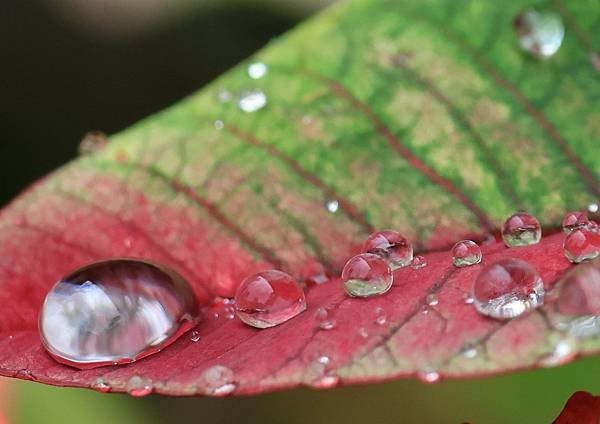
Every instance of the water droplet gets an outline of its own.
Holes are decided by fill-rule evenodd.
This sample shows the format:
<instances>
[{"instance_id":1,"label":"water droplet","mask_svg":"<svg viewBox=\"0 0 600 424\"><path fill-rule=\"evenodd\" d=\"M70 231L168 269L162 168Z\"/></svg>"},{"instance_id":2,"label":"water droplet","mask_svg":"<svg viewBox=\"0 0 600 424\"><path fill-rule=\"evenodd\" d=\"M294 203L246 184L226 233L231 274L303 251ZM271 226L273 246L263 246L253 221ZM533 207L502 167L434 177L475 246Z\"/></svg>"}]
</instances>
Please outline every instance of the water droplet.
<instances>
[{"instance_id":1,"label":"water droplet","mask_svg":"<svg viewBox=\"0 0 600 424\"><path fill-rule=\"evenodd\" d=\"M330 363L330 359L329 357L325 355L320 355L322 356L318 356L317 361L318 362L321 364L325 365L325 366L329 364Z\"/></svg>"},{"instance_id":2,"label":"water droplet","mask_svg":"<svg viewBox=\"0 0 600 424\"><path fill-rule=\"evenodd\" d=\"M533 216L524 212L519 212L514 214L505 221L502 230L502 237L506 246L511 247L525 246L535 244L539 242L541 238L541 226L538 220Z\"/></svg>"},{"instance_id":3,"label":"water droplet","mask_svg":"<svg viewBox=\"0 0 600 424\"><path fill-rule=\"evenodd\" d=\"M576 357L579 349L577 340L573 337L567 336L560 334L556 334L551 338L556 340L553 341L553 350L547 355L543 357L538 361L539 365L549 368L559 366L568 363Z\"/></svg>"},{"instance_id":4,"label":"water droplet","mask_svg":"<svg viewBox=\"0 0 600 424\"><path fill-rule=\"evenodd\" d=\"M77 270L55 284L46 297L40 316L40 331L42 342L50 354L59 362L81 369L92 368L105 365L129 363L156 352L171 343L195 325L197 306L193 292L185 281L173 271L145 261L126 259L117 259L93 263Z\"/></svg>"},{"instance_id":5,"label":"water droplet","mask_svg":"<svg viewBox=\"0 0 600 424\"><path fill-rule=\"evenodd\" d=\"M385 311L382 307L376 307L374 313L375 311L375 323L379 325L384 325L387 321L387 315Z\"/></svg>"},{"instance_id":6,"label":"water droplet","mask_svg":"<svg viewBox=\"0 0 600 424\"><path fill-rule=\"evenodd\" d=\"M580 263L584 261L594 259L600 255L600 233L599 233L585 229L576 229L567 235L563 243L563 248L565 256L573 263Z\"/></svg>"},{"instance_id":7,"label":"water droplet","mask_svg":"<svg viewBox=\"0 0 600 424\"><path fill-rule=\"evenodd\" d=\"M418 379L425 383L426 383L430 384L439 382L441 378L441 376L437 371L431 370L427 370L423 371L419 371L417 374Z\"/></svg>"},{"instance_id":8,"label":"water droplet","mask_svg":"<svg viewBox=\"0 0 600 424\"><path fill-rule=\"evenodd\" d=\"M426 301L429 306L434 306L438 305L439 301L437 293L431 293L426 296Z\"/></svg>"},{"instance_id":9,"label":"water droplet","mask_svg":"<svg viewBox=\"0 0 600 424\"><path fill-rule=\"evenodd\" d=\"M544 59L551 57L557 52L564 38L564 25L561 16L551 11L537 11L533 9L529 9L515 16L514 22L514 26L518 35L521 48L536 57Z\"/></svg>"},{"instance_id":10,"label":"water droplet","mask_svg":"<svg viewBox=\"0 0 600 424\"><path fill-rule=\"evenodd\" d=\"M473 265L477 264L481 262L482 256L481 248L474 242L470 240L463 240L458 242L453 246L452 250L452 254L453 264L457 267L464 267Z\"/></svg>"},{"instance_id":11,"label":"water droplet","mask_svg":"<svg viewBox=\"0 0 600 424\"><path fill-rule=\"evenodd\" d=\"M365 253L355 256L348 261L345 265L342 272L342 279L346 291L350 296L357 297L365 297L382 294L386 292L391 288L393 281L393 276L390 268L386 260L377 255Z\"/></svg>"},{"instance_id":12,"label":"water droplet","mask_svg":"<svg viewBox=\"0 0 600 424\"><path fill-rule=\"evenodd\" d=\"M237 384L235 381L234 373L230 368L220 365L215 365L204 370L201 375L197 383L197 385L203 394L220 397L229 395L237 388Z\"/></svg>"},{"instance_id":13,"label":"water droplet","mask_svg":"<svg viewBox=\"0 0 600 424\"><path fill-rule=\"evenodd\" d=\"M562 222L563 231L567 234L576 229L585 228L589 224L589 220L586 212L580 211L574 211L566 214Z\"/></svg>"},{"instance_id":14,"label":"water droplet","mask_svg":"<svg viewBox=\"0 0 600 424\"><path fill-rule=\"evenodd\" d=\"M465 304L473 304L475 300L472 294L470 293L465 293L463 296L463 300Z\"/></svg>"},{"instance_id":15,"label":"water droplet","mask_svg":"<svg viewBox=\"0 0 600 424\"><path fill-rule=\"evenodd\" d=\"M583 338L593 337L600 334L600 271L592 266L579 266L569 271L560 279L555 288L558 292L557 300L552 304L552 313L550 318L556 328L562 331L566 331L573 336Z\"/></svg>"},{"instance_id":16,"label":"water droplet","mask_svg":"<svg viewBox=\"0 0 600 424\"><path fill-rule=\"evenodd\" d=\"M319 326L323 330L329 330L333 329L336 325L336 321L330 315L325 307L318 308L315 316Z\"/></svg>"},{"instance_id":17,"label":"water droplet","mask_svg":"<svg viewBox=\"0 0 600 424\"><path fill-rule=\"evenodd\" d=\"M544 284L537 271L525 261L518 259L502 259L484 268L477 277L473 289L474 305L480 313L499 319L507 319L516 317L543 304L544 296Z\"/></svg>"},{"instance_id":18,"label":"water droplet","mask_svg":"<svg viewBox=\"0 0 600 424\"><path fill-rule=\"evenodd\" d=\"M478 349L474 346L468 345L463 348L461 352L462 356L468 359L472 359L478 356Z\"/></svg>"},{"instance_id":19,"label":"water droplet","mask_svg":"<svg viewBox=\"0 0 600 424\"><path fill-rule=\"evenodd\" d=\"M298 315L306 309L306 302L304 292L291 276L281 271L275 270L270 270L255 274L245 279L238 288L235 297L235 308L237 315L244 323L257 328L266 328L278 325Z\"/></svg>"},{"instance_id":20,"label":"water droplet","mask_svg":"<svg viewBox=\"0 0 600 424\"><path fill-rule=\"evenodd\" d=\"M420 255L416 255L412 260L410 265L413 270L418 270L423 268L427 266L427 261L425 257Z\"/></svg>"},{"instance_id":21,"label":"water droplet","mask_svg":"<svg viewBox=\"0 0 600 424\"><path fill-rule=\"evenodd\" d=\"M201 338L201 336L199 332L200 331L194 330L190 333L190 340L195 343L199 341Z\"/></svg>"},{"instance_id":22,"label":"water droplet","mask_svg":"<svg viewBox=\"0 0 600 424\"><path fill-rule=\"evenodd\" d=\"M598 203L592 202L594 203L590 203L587 208L588 212L593 214L597 213L600 209Z\"/></svg>"},{"instance_id":23,"label":"water droplet","mask_svg":"<svg viewBox=\"0 0 600 424\"><path fill-rule=\"evenodd\" d=\"M361 337L364 338L368 338L369 336L368 330L364 327L360 327L358 332Z\"/></svg>"},{"instance_id":24,"label":"water droplet","mask_svg":"<svg viewBox=\"0 0 600 424\"><path fill-rule=\"evenodd\" d=\"M224 122L221 120L215 120L214 123L214 128L218 130L222 130L224 127Z\"/></svg>"},{"instance_id":25,"label":"water droplet","mask_svg":"<svg viewBox=\"0 0 600 424\"><path fill-rule=\"evenodd\" d=\"M111 391L111 389L110 385L105 382L103 378L99 377L94 380L90 385L91 388L96 391L103 393L107 393Z\"/></svg>"},{"instance_id":26,"label":"water droplet","mask_svg":"<svg viewBox=\"0 0 600 424\"><path fill-rule=\"evenodd\" d=\"M339 376L332 372L330 372L314 380L310 383L311 387L318 389L327 389L335 387L339 384Z\"/></svg>"},{"instance_id":27,"label":"water droplet","mask_svg":"<svg viewBox=\"0 0 600 424\"><path fill-rule=\"evenodd\" d=\"M411 262L413 258L413 248L406 238L396 231L390 230L384 230L371 234L368 238L363 247L363 252L379 255L383 258L387 259L390 263L390 268L393 270L403 267L408 266Z\"/></svg>"},{"instance_id":28,"label":"water droplet","mask_svg":"<svg viewBox=\"0 0 600 424\"><path fill-rule=\"evenodd\" d=\"M222 89L218 91L217 96L218 100L223 103L226 103L232 100L233 99L233 95L230 91L225 89Z\"/></svg>"},{"instance_id":29,"label":"water droplet","mask_svg":"<svg viewBox=\"0 0 600 424\"><path fill-rule=\"evenodd\" d=\"M328 200L327 200L325 204L327 210L331 213L336 213L339 209L339 204L338 200L332 199Z\"/></svg>"},{"instance_id":30,"label":"water droplet","mask_svg":"<svg viewBox=\"0 0 600 424\"><path fill-rule=\"evenodd\" d=\"M268 69L267 65L261 62L256 62L249 65L247 71L249 77L253 79L259 79L263 77L267 74L268 70Z\"/></svg>"},{"instance_id":31,"label":"water droplet","mask_svg":"<svg viewBox=\"0 0 600 424\"><path fill-rule=\"evenodd\" d=\"M151 380L147 379L137 376L132 376L129 380L126 386L126 390L128 394L134 397L143 397L149 395L153 389Z\"/></svg>"},{"instance_id":32,"label":"water droplet","mask_svg":"<svg viewBox=\"0 0 600 424\"><path fill-rule=\"evenodd\" d=\"M102 150L108 145L109 141L107 137L104 133L97 131L92 131L87 133L86 133L80 142L78 148L79 155L84 156L93 154Z\"/></svg>"},{"instance_id":33,"label":"water droplet","mask_svg":"<svg viewBox=\"0 0 600 424\"><path fill-rule=\"evenodd\" d=\"M259 89L252 89L254 90L249 90L242 93L238 100L238 104L239 108L245 112L251 113L259 110L266 106L267 102L267 98L263 91Z\"/></svg>"}]
</instances>

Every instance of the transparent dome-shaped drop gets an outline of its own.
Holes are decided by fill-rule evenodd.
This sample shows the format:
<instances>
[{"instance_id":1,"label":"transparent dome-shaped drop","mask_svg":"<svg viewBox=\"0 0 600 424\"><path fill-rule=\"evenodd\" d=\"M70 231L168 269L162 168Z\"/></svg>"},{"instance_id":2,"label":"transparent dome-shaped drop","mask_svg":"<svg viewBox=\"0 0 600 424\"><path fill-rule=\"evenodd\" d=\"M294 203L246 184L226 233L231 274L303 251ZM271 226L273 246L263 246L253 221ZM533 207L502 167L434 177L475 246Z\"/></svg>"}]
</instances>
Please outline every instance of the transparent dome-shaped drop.
<instances>
[{"instance_id":1,"label":"transparent dome-shaped drop","mask_svg":"<svg viewBox=\"0 0 600 424\"><path fill-rule=\"evenodd\" d=\"M541 238L541 226L538 220L533 216L524 212L519 212L514 214L506 220L502 228L502 237L506 246L511 247L525 246L535 244L539 242Z\"/></svg>"},{"instance_id":2,"label":"transparent dome-shaped drop","mask_svg":"<svg viewBox=\"0 0 600 424\"><path fill-rule=\"evenodd\" d=\"M481 248L474 242L470 240L461 240L454 245L451 252L452 254L453 264L457 267L464 267L473 265L477 264L481 262L482 256Z\"/></svg>"},{"instance_id":3,"label":"transparent dome-shaped drop","mask_svg":"<svg viewBox=\"0 0 600 424\"><path fill-rule=\"evenodd\" d=\"M562 225L563 231L567 234L576 229L585 228L589 225L590 221L589 220L586 212L580 211L574 211L566 214L562 221Z\"/></svg>"},{"instance_id":4,"label":"transparent dome-shaped drop","mask_svg":"<svg viewBox=\"0 0 600 424\"><path fill-rule=\"evenodd\" d=\"M566 257L573 263L580 263L584 261L594 259L600 256L600 234L594 231L590 231L586 229L576 229L567 235L563 243L563 249Z\"/></svg>"},{"instance_id":5,"label":"transparent dome-shaped drop","mask_svg":"<svg viewBox=\"0 0 600 424\"><path fill-rule=\"evenodd\" d=\"M499 319L507 319L516 317L543 304L545 291L543 282L537 271L525 261L518 259L503 259L484 268L476 278L473 289L474 304L479 313Z\"/></svg>"},{"instance_id":6,"label":"transparent dome-shaped drop","mask_svg":"<svg viewBox=\"0 0 600 424\"><path fill-rule=\"evenodd\" d=\"M342 272L342 279L345 290L350 296L357 297L366 297L383 294L391 288L393 281L393 274L386 260L377 255L368 253L355 256L348 261L345 265Z\"/></svg>"},{"instance_id":7,"label":"transparent dome-shaped drop","mask_svg":"<svg viewBox=\"0 0 600 424\"><path fill-rule=\"evenodd\" d=\"M275 270L268 270L251 276L245 279L238 288L235 297L235 308L237 315L244 323L257 328L266 328L278 325L298 315L306 309L306 302L304 292L301 286L295 282L291 276L281 271Z\"/></svg>"},{"instance_id":8,"label":"transparent dome-shaped drop","mask_svg":"<svg viewBox=\"0 0 600 424\"><path fill-rule=\"evenodd\" d=\"M538 11L533 9L529 9L518 14L515 18L513 23L518 36L520 45L523 50L538 58L545 59L554 55L561 46L564 36L565 29L561 16L551 11Z\"/></svg>"},{"instance_id":9,"label":"transparent dome-shaped drop","mask_svg":"<svg viewBox=\"0 0 600 424\"><path fill-rule=\"evenodd\" d=\"M368 238L363 247L363 252L378 255L388 260L391 268L393 270L410 265L413 258L413 248L410 242L403 236L399 232L391 230L384 230L371 234Z\"/></svg>"},{"instance_id":10,"label":"transparent dome-shaped drop","mask_svg":"<svg viewBox=\"0 0 600 424\"><path fill-rule=\"evenodd\" d=\"M172 271L148 262L130 259L116 259L91 264L77 270L56 283L47 295L40 314L39 326L42 342L49 353L59 362L82 369L115 364L129 363L159 351L195 325L197 306L192 290L182 278Z\"/></svg>"}]
</instances>

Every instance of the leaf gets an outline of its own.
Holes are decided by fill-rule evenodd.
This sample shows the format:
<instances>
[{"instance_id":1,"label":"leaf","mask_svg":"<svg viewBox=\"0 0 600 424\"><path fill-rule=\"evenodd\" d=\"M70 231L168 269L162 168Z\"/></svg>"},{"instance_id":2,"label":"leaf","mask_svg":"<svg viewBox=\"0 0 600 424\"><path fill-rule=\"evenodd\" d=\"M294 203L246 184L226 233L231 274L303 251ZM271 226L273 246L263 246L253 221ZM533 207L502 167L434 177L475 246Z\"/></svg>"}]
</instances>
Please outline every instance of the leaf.
<instances>
[{"instance_id":1,"label":"leaf","mask_svg":"<svg viewBox=\"0 0 600 424\"><path fill-rule=\"evenodd\" d=\"M559 416L554 422L556 424L597 424L600 420L600 397L594 396L587 392L580 391L573 394L569 399L563 410Z\"/></svg>"},{"instance_id":2,"label":"leaf","mask_svg":"<svg viewBox=\"0 0 600 424\"><path fill-rule=\"evenodd\" d=\"M76 160L35 185L0 213L0 300L0 374L52 384L87 387L100 377L116 391L124 391L128 380L136 376L152 381L155 392L174 395L219 394L208 388L202 372L216 365L232 369L236 394L249 394L306 384L320 386L385 380L414 375L433 380L434 371L445 377L472 377L536 366L554 350L555 335L542 310L505 323L481 317L463 299L481 266L458 270L451 266L448 248L459 238L487 239L508 214L521 207L537 215L549 231L538 246L508 250L496 241L484 246L485 264L503 257L523 257L538 269L549 289L570 265L562 253L562 234L553 234L565 211L583 207L600 196L598 145L600 114L598 72L589 59L599 40L592 38L596 9L591 1L556 5L568 23L568 35L556 56L542 63L521 53L510 23L523 4L515 0L503 2L432 0L407 2L360 0L336 6L273 44L253 58L269 65L268 75L254 81L247 76L247 61L199 93L111 138L109 146L97 154ZM46 293L54 281L80 265L94 260L126 256L142 257L168 265L187 277L205 311L201 342L193 343L184 337L160 353L131 365L78 371L52 361L43 350L37 331L37 315ZM210 319L220 296L231 296L240 280L252 272L273 267L281 268L304 280L330 276L330 281L308 289L308 312L276 328L258 331L235 320ZM430 265L420 270L397 270L393 289L386 295L367 300L345 298L337 277L342 266L375 228L397 228L412 240ZM250 89L261 89L268 98L266 107L251 113L242 112L235 101L221 101L228 92L236 96ZM337 324L331 331L320 330L314 316L319 307L328 307ZM581 355L599 351L600 338L580 344ZM374 311L379 306L388 314L385 325L376 325ZM481 350L474 359L461 354L470 346ZM428 293L438 295L438 305L426 306ZM339 210L331 214L325 204L336 199ZM326 366L314 364L321 355L330 358Z\"/></svg>"}]
</instances>

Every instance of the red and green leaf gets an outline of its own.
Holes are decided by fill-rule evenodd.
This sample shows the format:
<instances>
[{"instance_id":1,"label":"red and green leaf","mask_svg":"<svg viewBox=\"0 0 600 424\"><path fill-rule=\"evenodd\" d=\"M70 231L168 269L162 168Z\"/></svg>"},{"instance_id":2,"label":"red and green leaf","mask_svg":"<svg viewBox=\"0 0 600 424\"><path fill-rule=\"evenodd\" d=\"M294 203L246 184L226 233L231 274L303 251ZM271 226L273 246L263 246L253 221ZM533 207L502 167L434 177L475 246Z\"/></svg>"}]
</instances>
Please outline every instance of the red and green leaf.
<instances>
[{"instance_id":1,"label":"red and green leaf","mask_svg":"<svg viewBox=\"0 0 600 424\"><path fill-rule=\"evenodd\" d=\"M567 35L558 55L540 63L521 53L510 22L526 4L515 0L500 3L477 0L382 1L359 0L334 7L252 57L269 65L269 74L256 81L246 75L246 62L191 97L117 135L102 152L72 162L34 186L0 213L0 373L57 385L88 386L100 375L115 391L122 391L132 375L150 379L156 392L175 395L202 394L201 375L209 366L224 365L234 371L237 393L254 393L316 382L312 365L316 354L330 357L327 372L338 377L340 384L384 380L434 371L446 377L469 377L537 366L553 349L555 335L542 310L505 323L484 318L462 300L481 266L459 269L452 268L448 248L461 237L484 240L517 208L536 214L548 230L557 227L565 211L579 209L600 197L598 146L600 131L600 75L590 60L600 41L593 30L599 13L592 2L539 4L559 9L567 23ZM80 371L55 363L43 351L37 331L37 314L47 291L60 276L89 261L124 256L152 259L175 269L188 279L202 305L209 308L218 296L231 296L244 275L276 266L304 280L325 273L331 281L308 288L308 311L278 328L258 331L236 321L206 319L199 327L202 340L193 344L185 337L160 353L131 365ZM393 289L384 296L367 300L346 298L337 277L342 266L373 229L396 228L412 240L429 264L422 270L397 270ZM537 268L549 288L570 265L561 252L562 234L552 234L531 248L507 249L497 241L484 246L484 264L503 257L523 257ZM221 89L237 95L255 87L267 94L267 107L249 114L240 110L235 102L218 100ZM314 314L318 307L327 307L337 324L331 331L320 330ZM600 351L600 338L580 344L582 355ZM379 306L387 312L386 325L375 324L374 310ZM340 210L331 214L324 203L336 199ZM472 346L480 352L474 359L460 354ZM438 296L438 305L427 305L427 294Z\"/></svg>"}]
</instances>

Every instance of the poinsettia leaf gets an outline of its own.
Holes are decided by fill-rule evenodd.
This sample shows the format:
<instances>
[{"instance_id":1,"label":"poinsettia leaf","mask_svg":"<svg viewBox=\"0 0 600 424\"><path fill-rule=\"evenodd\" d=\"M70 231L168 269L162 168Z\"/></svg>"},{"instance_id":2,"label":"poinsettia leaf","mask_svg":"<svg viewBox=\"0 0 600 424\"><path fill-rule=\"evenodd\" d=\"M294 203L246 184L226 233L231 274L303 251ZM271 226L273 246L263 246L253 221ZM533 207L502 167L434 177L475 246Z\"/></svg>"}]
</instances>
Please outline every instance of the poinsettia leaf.
<instances>
[{"instance_id":1,"label":"poinsettia leaf","mask_svg":"<svg viewBox=\"0 0 600 424\"><path fill-rule=\"evenodd\" d=\"M570 397L561 413L554 422L556 424L597 424L600 420L600 397L591 394L587 392L580 391L575 393Z\"/></svg>"},{"instance_id":2,"label":"poinsettia leaf","mask_svg":"<svg viewBox=\"0 0 600 424\"><path fill-rule=\"evenodd\" d=\"M509 213L522 208L536 215L547 229L556 228L566 210L582 208L600 196L598 145L600 110L593 24L598 12L591 1L540 6L557 8L567 24L567 36L556 56L541 62L521 52L511 25L514 16L526 5L516 0L502 2L433 0L408 2L359 0L334 7L271 45L195 95L117 135L99 152L72 162L28 190L0 213L0 334L0 374L53 384L88 387L100 378L115 391L123 391L133 376L151 381L155 392L176 395L224 393L207 389L204 372L214 366L228 367L233 393L247 394L306 384L320 387L414 376L471 377L546 364L557 337L543 309L504 323L483 317L462 300L482 265L457 270L450 264L449 247L461 237L484 241L484 263L511 256L525 259L538 269L548 288L571 266L562 253L563 235L549 230L539 245L511 250L489 238ZM81 371L56 363L44 352L37 330L38 311L51 284L75 268L94 260L127 256L153 260L175 269L188 280L205 312L197 344L184 337L161 352L130 365ZM305 281L326 278L330 281L308 287L308 311L272 330L256 330L234 320L212 317L219 297L230 297L244 276L269 268L280 268ZM368 300L346 298L338 278L341 267L374 228L396 228L408 237L427 260L426 268L397 270L391 292ZM315 315L319 307L327 308L336 325L330 330L320 329ZM246 67L253 61L265 62L269 71L260 79L250 79ZM600 348L600 338L590 338L578 347L580 354L594 353ZM377 307L386 313L384 326L375 322ZM426 299L437 296L435 306Z\"/></svg>"}]
</instances>

